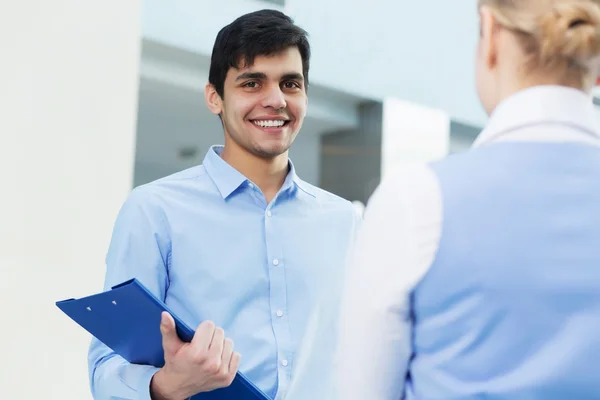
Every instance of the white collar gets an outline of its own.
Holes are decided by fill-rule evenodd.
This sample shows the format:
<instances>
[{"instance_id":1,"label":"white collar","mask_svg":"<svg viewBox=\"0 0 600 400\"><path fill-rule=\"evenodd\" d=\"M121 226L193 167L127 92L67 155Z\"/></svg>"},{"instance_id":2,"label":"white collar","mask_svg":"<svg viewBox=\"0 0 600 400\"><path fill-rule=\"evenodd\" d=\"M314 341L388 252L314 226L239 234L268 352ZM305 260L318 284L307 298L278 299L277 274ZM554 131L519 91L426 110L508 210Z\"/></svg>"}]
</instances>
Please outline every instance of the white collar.
<instances>
[{"instance_id":1,"label":"white collar","mask_svg":"<svg viewBox=\"0 0 600 400\"><path fill-rule=\"evenodd\" d=\"M517 130L542 123L547 124L556 124L571 127L569 136L573 135L576 141L582 134L595 141L600 141L600 118L594 105L592 97L579 90L562 86L537 86L520 91L506 99L498 105L491 115L487 125L474 142L473 147L477 147L494 141L500 137L508 136L514 133L515 138L518 134Z\"/></svg>"}]
</instances>

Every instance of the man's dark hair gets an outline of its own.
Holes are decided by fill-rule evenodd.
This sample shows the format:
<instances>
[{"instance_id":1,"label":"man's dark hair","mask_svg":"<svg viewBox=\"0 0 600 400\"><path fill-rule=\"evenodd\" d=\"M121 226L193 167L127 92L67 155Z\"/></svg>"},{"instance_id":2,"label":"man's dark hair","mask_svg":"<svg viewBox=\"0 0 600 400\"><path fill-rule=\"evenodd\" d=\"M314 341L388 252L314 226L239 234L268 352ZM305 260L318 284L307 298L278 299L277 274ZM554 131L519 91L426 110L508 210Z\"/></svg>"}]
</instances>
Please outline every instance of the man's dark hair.
<instances>
[{"instance_id":1,"label":"man's dark hair","mask_svg":"<svg viewBox=\"0 0 600 400\"><path fill-rule=\"evenodd\" d=\"M308 87L308 78L310 55L310 47L307 37L307 32L295 25L291 18L279 11L266 9L243 15L228 25L221 29L217 36L213 49L209 74L209 83L213 85L222 99L224 94L224 84L227 73L230 68L239 68L241 63L245 66L251 66L257 56L265 56L274 55L290 47L297 47L302 59L305 87Z\"/></svg>"}]
</instances>

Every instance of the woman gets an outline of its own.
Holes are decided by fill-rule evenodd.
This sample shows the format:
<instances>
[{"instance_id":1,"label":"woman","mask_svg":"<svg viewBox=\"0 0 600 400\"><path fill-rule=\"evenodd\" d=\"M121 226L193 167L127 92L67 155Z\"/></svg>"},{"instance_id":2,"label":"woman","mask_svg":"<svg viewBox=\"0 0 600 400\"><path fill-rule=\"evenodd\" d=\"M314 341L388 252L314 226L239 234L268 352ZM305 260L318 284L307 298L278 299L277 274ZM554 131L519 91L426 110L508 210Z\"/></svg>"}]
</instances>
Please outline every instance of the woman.
<instances>
[{"instance_id":1,"label":"woman","mask_svg":"<svg viewBox=\"0 0 600 400\"><path fill-rule=\"evenodd\" d=\"M590 93L600 71L600 1L585 0L479 0L481 34L477 51L477 82L479 98L491 118L471 150L430 165L420 165L385 179L369 202L341 303L341 318L336 335L335 391L315 375L315 386L343 400L454 399L600 399L600 129ZM305 368L319 368L318 363L306 358Z\"/></svg>"}]
</instances>

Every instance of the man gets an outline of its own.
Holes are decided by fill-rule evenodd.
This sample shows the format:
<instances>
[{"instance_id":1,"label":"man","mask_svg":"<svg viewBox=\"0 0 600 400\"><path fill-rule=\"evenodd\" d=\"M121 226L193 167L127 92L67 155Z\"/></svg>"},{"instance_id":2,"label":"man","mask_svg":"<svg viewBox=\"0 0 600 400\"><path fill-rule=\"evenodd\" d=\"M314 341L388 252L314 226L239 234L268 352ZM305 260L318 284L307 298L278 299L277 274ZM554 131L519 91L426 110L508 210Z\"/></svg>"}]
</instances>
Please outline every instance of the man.
<instances>
[{"instance_id":1,"label":"man","mask_svg":"<svg viewBox=\"0 0 600 400\"><path fill-rule=\"evenodd\" d=\"M305 32L288 17L278 11L264 10L242 16L221 30L216 38L205 95L208 108L221 119L225 138L224 146L209 149L201 165L134 189L118 215L107 257L106 288L131 278L136 277L189 325L198 327L192 343L182 343L175 333L173 318L165 313L161 325L166 365L162 368L128 363L97 340L92 341L89 356L89 368L92 393L96 399L180 399L229 385L238 369L269 396L283 399L290 380L298 345L320 291L325 290L341 270L355 227L356 217L351 203L308 184L298 177L288 156L288 151L300 129L306 112L310 49Z\"/></svg>"}]
</instances>

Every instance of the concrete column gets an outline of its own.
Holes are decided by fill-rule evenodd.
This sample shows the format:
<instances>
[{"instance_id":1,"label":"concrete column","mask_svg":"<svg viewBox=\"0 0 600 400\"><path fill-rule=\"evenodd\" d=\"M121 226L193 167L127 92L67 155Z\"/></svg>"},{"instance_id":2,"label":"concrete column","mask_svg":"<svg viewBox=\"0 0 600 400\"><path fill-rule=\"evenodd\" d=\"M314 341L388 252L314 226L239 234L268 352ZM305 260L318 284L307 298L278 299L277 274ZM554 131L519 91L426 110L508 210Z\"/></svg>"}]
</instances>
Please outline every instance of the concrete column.
<instances>
[{"instance_id":1,"label":"concrete column","mask_svg":"<svg viewBox=\"0 0 600 400\"><path fill-rule=\"evenodd\" d=\"M389 171L402 166L402 164L414 162L429 162L445 157L449 153L451 120L448 114L443 111L396 99L390 98L385 100L383 104L382 145L382 152L381 167L383 176Z\"/></svg>"},{"instance_id":2,"label":"concrete column","mask_svg":"<svg viewBox=\"0 0 600 400\"><path fill-rule=\"evenodd\" d=\"M0 353L2 357L0 377L1 397L8 399L55 399L74 400L91 399L88 383L87 349L91 336L57 309L54 302L71 297L81 297L103 289L104 259L117 211L131 188L134 161L140 38L140 0L109 0L98 2L75 0L20 0L5 3L0 14L0 43L3 55L0 65L0 138L0 268L1 328Z\"/></svg>"},{"instance_id":3,"label":"concrete column","mask_svg":"<svg viewBox=\"0 0 600 400\"><path fill-rule=\"evenodd\" d=\"M363 103L359 108L359 129L354 129L334 132L323 135L321 139L321 164L320 183L321 187L351 201L360 201L364 205L377 186L381 178L382 118L383 104L376 102Z\"/></svg>"},{"instance_id":4,"label":"concrete column","mask_svg":"<svg viewBox=\"0 0 600 400\"><path fill-rule=\"evenodd\" d=\"M401 167L403 163L432 161L447 155L449 150L450 127L451 121L447 114L439 110L429 108L412 103L391 98L381 102L371 102L360 105L360 123L358 129L334 132L324 135L321 142L321 173L320 185L324 188L352 201L359 201L365 204L385 174L392 169Z\"/></svg>"}]
</instances>

